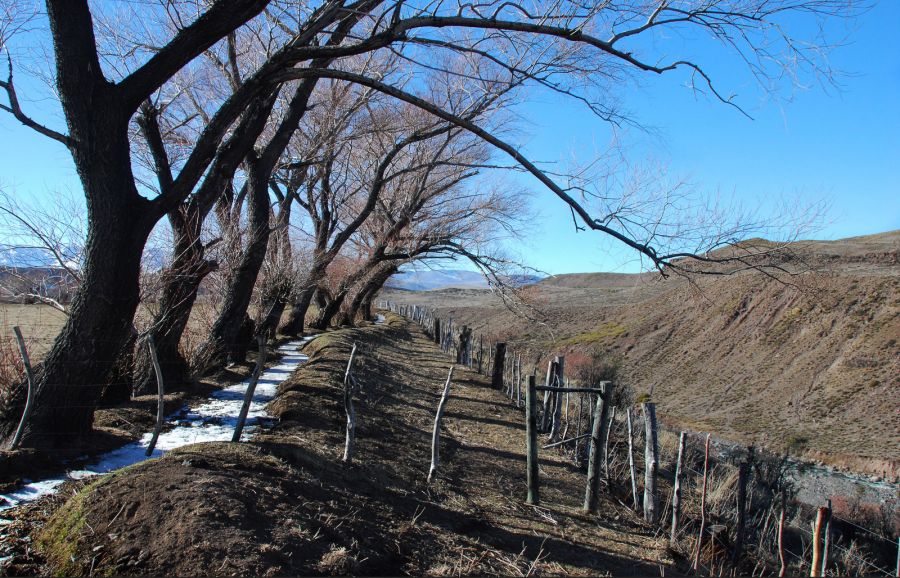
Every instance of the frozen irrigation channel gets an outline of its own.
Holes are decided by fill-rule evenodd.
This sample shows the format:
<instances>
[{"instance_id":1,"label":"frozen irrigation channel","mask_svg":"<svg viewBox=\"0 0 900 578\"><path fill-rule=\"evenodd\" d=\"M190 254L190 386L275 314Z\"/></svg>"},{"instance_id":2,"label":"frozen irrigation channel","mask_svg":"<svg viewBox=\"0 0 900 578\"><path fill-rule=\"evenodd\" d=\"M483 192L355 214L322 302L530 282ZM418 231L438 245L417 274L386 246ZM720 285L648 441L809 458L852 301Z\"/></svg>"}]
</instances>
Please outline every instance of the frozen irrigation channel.
<instances>
[{"instance_id":1,"label":"frozen irrigation channel","mask_svg":"<svg viewBox=\"0 0 900 578\"><path fill-rule=\"evenodd\" d=\"M54 492L67 480L76 480L107 473L149 459L159 457L170 450L193 443L231 440L249 380L215 391L206 402L194 407L185 407L166 418L167 423L174 423L176 427L160 434L153 453L150 457L144 456L153 434L147 433L139 440L102 455L98 459L81 470L69 471L65 476L28 483L18 490L7 494L0 494L0 511L5 510ZM299 348L311 340L312 336L286 343L275 350L281 355L278 364L261 373L243 431L242 440L248 439L267 416L266 405L275 395L279 384L283 381L300 365L308 360L308 356L299 352Z\"/></svg>"}]
</instances>

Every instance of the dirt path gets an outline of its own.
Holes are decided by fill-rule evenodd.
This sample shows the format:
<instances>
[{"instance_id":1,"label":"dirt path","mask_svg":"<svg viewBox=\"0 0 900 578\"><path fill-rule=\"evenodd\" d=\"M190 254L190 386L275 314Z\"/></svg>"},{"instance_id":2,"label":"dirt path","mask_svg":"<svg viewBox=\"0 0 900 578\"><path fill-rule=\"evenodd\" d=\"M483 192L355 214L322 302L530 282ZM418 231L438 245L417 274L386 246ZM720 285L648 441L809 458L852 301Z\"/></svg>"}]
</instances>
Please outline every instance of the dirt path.
<instances>
[{"instance_id":1,"label":"dirt path","mask_svg":"<svg viewBox=\"0 0 900 578\"><path fill-rule=\"evenodd\" d=\"M305 349L311 360L284 382L269 409L280 423L248 444L211 443L189 446L97 481L60 506L44 529L34 530L34 541L48 561L43 574L104 574L429 575L653 575L675 571L664 547L629 509L603 497L598 515L586 516L580 513L585 477L549 450L541 458L542 508L525 507L523 415L487 384L487 379L464 369L457 370L447 411L438 480L427 484L433 416L450 362L415 326L393 315L386 324L329 332L315 339ZM355 373L364 386L357 401L358 425L355 463L343 465L344 422L341 389L344 368L353 342L359 346Z\"/></svg>"},{"instance_id":2,"label":"dirt path","mask_svg":"<svg viewBox=\"0 0 900 578\"><path fill-rule=\"evenodd\" d=\"M446 492L443 501L462 508L471 517L470 526L460 533L479 542L482 546L513 554L524 549L532 561L543 550L542 559L551 573L596 575L607 572L628 575L658 573L658 566L671 564L660 540L656 540L633 512L607 496L602 496L598 515L586 515L581 512L586 476L560 454L552 450L540 451L541 507L525 506L524 414L489 384L488 378L458 366L454 376L452 393L445 416L445 431L450 437L443 442L440 489ZM418 327L410 326L411 340L397 354L416 358L416 373L424 389L432 392L427 414L431 419L439 383L444 376L451 360L432 345ZM392 355L390 347L379 352L382 356Z\"/></svg>"}]
</instances>

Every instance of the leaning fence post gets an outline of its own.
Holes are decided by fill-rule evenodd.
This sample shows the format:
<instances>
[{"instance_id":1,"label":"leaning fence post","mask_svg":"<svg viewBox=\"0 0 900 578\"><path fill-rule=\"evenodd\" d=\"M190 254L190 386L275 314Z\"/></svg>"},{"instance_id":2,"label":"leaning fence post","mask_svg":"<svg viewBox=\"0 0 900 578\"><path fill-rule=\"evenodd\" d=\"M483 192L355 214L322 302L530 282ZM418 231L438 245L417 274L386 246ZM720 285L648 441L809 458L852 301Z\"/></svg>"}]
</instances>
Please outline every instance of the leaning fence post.
<instances>
[{"instance_id":1,"label":"leaning fence post","mask_svg":"<svg viewBox=\"0 0 900 578\"><path fill-rule=\"evenodd\" d=\"M25 343L19 327L13 327L23 363L26 378L27 392L26 402L23 413L14 436L10 445L10 449L16 449L19 444L29 417L32 410L35 396L33 375L31 366Z\"/></svg>"},{"instance_id":2,"label":"leaning fence post","mask_svg":"<svg viewBox=\"0 0 900 578\"><path fill-rule=\"evenodd\" d=\"M611 396L611 384L607 382L599 383L600 392L597 396L593 417L593 425L590 442L586 489L583 510L587 512L596 512L599 491L602 454L602 443L609 405L608 401Z\"/></svg>"},{"instance_id":3,"label":"leaning fence post","mask_svg":"<svg viewBox=\"0 0 900 578\"><path fill-rule=\"evenodd\" d=\"M439 463L439 449L440 439L441 421L450 392L451 379L453 374L454 366L451 366L449 372L437 409L433 431L432 442L431 463L427 481L430 483L437 471Z\"/></svg>"},{"instance_id":4,"label":"leaning fence post","mask_svg":"<svg viewBox=\"0 0 900 578\"><path fill-rule=\"evenodd\" d=\"M644 519L653 524L657 523L659 519L659 496L657 487L658 455L657 426L654 402L644 402L642 406L645 424L645 477L644 500Z\"/></svg>"},{"instance_id":5,"label":"leaning fence post","mask_svg":"<svg viewBox=\"0 0 900 578\"><path fill-rule=\"evenodd\" d=\"M672 520L670 534L670 546L675 543L679 523L681 506L681 489L683 463L686 446L686 433L682 431L679 436L679 441L675 476L672 501Z\"/></svg>"},{"instance_id":6,"label":"leaning fence post","mask_svg":"<svg viewBox=\"0 0 900 578\"><path fill-rule=\"evenodd\" d=\"M503 385L503 377L506 349L506 343L501 342L496 344L494 354L494 358L492 380L492 386L496 389L502 389Z\"/></svg>"},{"instance_id":7,"label":"leaning fence post","mask_svg":"<svg viewBox=\"0 0 900 578\"><path fill-rule=\"evenodd\" d=\"M707 434L705 445L705 451L701 498L701 520L695 552L693 564L693 569L696 573L699 567L700 553L706 525L706 500L708 480L708 472L709 456L710 440L711 434Z\"/></svg>"},{"instance_id":8,"label":"leaning fence post","mask_svg":"<svg viewBox=\"0 0 900 578\"><path fill-rule=\"evenodd\" d=\"M537 425L536 381L535 374L530 374L527 378L527 384L525 404L526 408L526 437L527 483L528 492L526 503L530 505L539 505L539 477L538 470Z\"/></svg>"},{"instance_id":9,"label":"leaning fence post","mask_svg":"<svg viewBox=\"0 0 900 578\"><path fill-rule=\"evenodd\" d=\"M346 426L345 449L342 461L348 464L352 462L355 446L355 438L356 416L352 398L354 390L353 379L351 372L352 366L357 349L357 345L354 342L345 372L343 398L346 417Z\"/></svg>"},{"instance_id":10,"label":"leaning fence post","mask_svg":"<svg viewBox=\"0 0 900 578\"><path fill-rule=\"evenodd\" d=\"M152 335L148 334L147 339L147 343L157 382L158 390L157 418L152 437L145 453L147 457L151 456L154 450L160 434L164 420L164 399L165 393L163 375L159 364L157 352Z\"/></svg>"},{"instance_id":11,"label":"leaning fence post","mask_svg":"<svg viewBox=\"0 0 900 578\"><path fill-rule=\"evenodd\" d=\"M265 362L266 354L266 340L264 335L260 334L257 337L259 349L256 366L249 382L232 439L232 442L239 442L249 410L258 380Z\"/></svg>"}]
</instances>

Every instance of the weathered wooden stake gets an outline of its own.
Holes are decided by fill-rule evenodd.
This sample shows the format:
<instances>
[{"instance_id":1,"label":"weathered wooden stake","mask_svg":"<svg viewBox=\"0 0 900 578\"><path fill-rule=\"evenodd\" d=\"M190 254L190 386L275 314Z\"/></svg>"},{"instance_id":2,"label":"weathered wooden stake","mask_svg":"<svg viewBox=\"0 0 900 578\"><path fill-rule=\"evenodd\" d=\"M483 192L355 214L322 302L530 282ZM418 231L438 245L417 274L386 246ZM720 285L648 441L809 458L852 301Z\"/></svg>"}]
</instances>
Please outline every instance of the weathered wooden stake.
<instances>
[{"instance_id":1,"label":"weathered wooden stake","mask_svg":"<svg viewBox=\"0 0 900 578\"><path fill-rule=\"evenodd\" d=\"M700 554L706 525L706 500L708 480L708 469L709 457L710 439L711 435L707 434L705 445L705 453L703 474L701 500L701 520L692 569L696 572L699 567Z\"/></svg>"},{"instance_id":2,"label":"weathered wooden stake","mask_svg":"<svg viewBox=\"0 0 900 578\"><path fill-rule=\"evenodd\" d=\"M551 441L555 441L559 437L561 424L563 397L560 391L553 392L554 398L554 406L552 426L550 436ZM564 382L564 378L565 356L556 356L555 372L556 370L555 381L557 390L563 388Z\"/></svg>"},{"instance_id":3,"label":"weathered wooden stake","mask_svg":"<svg viewBox=\"0 0 900 578\"><path fill-rule=\"evenodd\" d=\"M514 381L516 408L521 407L522 396L521 389L521 383L522 379L521 370L521 355L517 353L514 358L513 375Z\"/></svg>"},{"instance_id":4,"label":"weathered wooden stake","mask_svg":"<svg viewBox=\"0 0 900 578\"><path fill-rule=\"evenodd\" d=\"M655 410L655 403L647 402L642 404L645 427L645 468L644 507L644 519L655 525L659 520L659 494L657 486L658 458L657 424Z\"/></svg>"},{"instance_id":5,"label":"weathered wooden stake","mask_svg":"<svg viewBox=\"0 0 900 578\"><path fill-rule=\"evenodd\" d=\"M672 520L670 534L670 545L674 545L678 529L681 511L682 473L683 463L686 446L686 432L680 432L674 484L672 502Z\"/></svg>"},{"instance_id":6,"label":"weathered wooden stake","mask_svg":"<svg viewBox=\"0 0 900 578\"><path fill-rule=\"evenodd\" d=\"M579 440L581 439L581 434L583 410L583 406L584 394L579 392L578 397L579 401L579 405L578 416L576 426L575 458L575 463L579 465L580 459L579 447L580 448Z\"/></svg>"},{"instance_id":7,"label":"weathered wooden stake","mask_svg":"<svg viewBox=\"0 0 900 578\"><path fill-rule=\"evenodd\" d=\"M525 397L526 419L526 450L527 486L528 490L526 503L530 505L538 505L540 500L539 495L537 424L536 380L534 374L527 376L527 385Z\"/></svg>"},{"instance_id":8,"label":"weathered wooden stake","mask_svg":"<svg viewBox=\"0 0 900 578\"><path fill-rule=\"evenodd\" d=\"M778 553L780 564L779 577L784 577L786 574L786 564L784 546L784 529L786 518L786 495L784 490L781 491L781 507L778 525Z\"/></svg>"},{"instance_id":9,"label":"weathered wooden stake","mask_svg":"<svg viewBox=\"0 0 900 578\"><path fill-rule=\"evenodd\" d=\"M432 442L431 463L428 476L428 484L432 481L437 472L439 464L439 451L440 441L441 421L449 395L454 366L451 366L448 375L437 409L433 431Z\"/></svg>"},{"instance_id":10,"label":"weathered wooden stake","mask_svg":"<svg viewBox=\"0 0 900 578\"><path fill-rule=\"evenodd\" d=\"M258 381L265 363L266 355L266 340L264 335L260 334L257 337L259 349L256 366L247 387L242 405L232 439L232 442L239 442Z\"/></svg>"},{"instance_id":11,"label":"weathered wooden stake","mask_svg":"<svg viewBox=\"0 0 900 578\"><path fill-rule=\"evenodd\" d=\"M810 576L815 577L822 576L821 566L822 560L822 533L825 523L825 521L829 514L828 508L822 506L818 508L813 534L812 553L812 558L810 570Z\"/></svg>"},{"instance_id":12,"label":"weathered wooden stake","mask_svg":"<svg viewBox=\"0 0 900 578\"><path fill-rule=\"evenodd\" d=\"M478 366L478 373L483 375L483 365L484 351L483 338L483 334L479 334L479 343Z\"/></svg>"},{"instance_id":13,"label":"weathered wooden stake","mask_svg":"<svg viewBox=\"0 0 900 578\"><path fill-rule=\"evenodd\" d=\"M158 389L157 417L153 433L149 444L145 453L147 457L151 456L154 450L164 422L164 405L165 391L162 371L159 364L157 352L152 335L147 335L147 343L156 378Z\"/></svg>"},{"instance_id":14,"label":"weathered wooden stake","mask_svg":"<svg viewBox=\"0 0 900 578\"><path fill-rule=\"evenodd\" d=\"M738 477L737 500L737 514L735 538L731 561L732 567L736 569L740 561L743 547L745 528L747 488L750 472L750 462L742 462L739 466Z\"/></svg>"},{"instance_id":15,"label":"weathered wooden stake","mask_svg":"<svg viewBox=\"0 0 900 578\"><path fill-rule=\"evenodd\" d=\"M494 358L492 380L492 386L497 389L502 389L503 385L504 366L506 350L506 343L496 343L494 354Z\"/></svg>"},{"instance_id":16,"label":"weathered wooden stake","mask_svg":"<svg viewBox=\"0 0 900 578\"><path fill-rule=\"evenodd\" d=\"M747 482L750 478L750 461L742 462L738 467L737 513L737 520L734 535L734 547L731 552L731 566L736 569L741 560L741 554L744 547L744 526L746 522L747 512Z\"/></svg>"},{"instance_id":17,"label":"weathered wooden stake","mask_svg":"<svg viewBox=\"0 0 900 578\"><path fill-rule=\"evenodd\" d=\"M552 396L552 391L548 389L544 391L542 416L541 431L543 432L547 431L551 424ZM553 386L556 373L555 364L555 360L550 360L548 363L548 367L545 379L545 387L549 388Z\"/></svg>"},{"instance_id":18,"label":"weathered wooden stake","mask_svg":"<svg viewBox=\"0 0 900 578\"><path fill-rule=\"evenodd\" d=\"M900 537L898 537L898 551L896 565L895 574L896 578L900 578Z\"/></svg>"},{"instance_id":19,"label":"weathered wooden stake","mask_svg":"<svg viewBox=\"0 0 900 578\"><path fill-rule=\"evenodd\" d=\"M15 326L13 328L23 363L26 378L27 392L26 402L22 416L10 445L11 450L17 448L23 435L25 427L33 407L35 396L33 374L25 342L19 327Z\"/></svg>"},{"instance_id":20,"label":"weathered wooden stake","mask_svg":"<svg viewBox=\"0 0 900 578\"><path fill-rule=\"evenodd\" d=\"M433 324L432 329L433 333L432 337L435 344L440 344L441 340L441 322L439 318L435 317L433 320Z\"/></svg>"},{"instance_id":21,"label":"weathered wooden stake","mask_svg":"<svg viewBox=\"0 0 900 578\"><path fill-rule=\"evenodd\" d=\"M609 443L614 424L616 412L616 407L611 407L609 422L604 440L604 472L607 488L611 488L611 475L609 465Z\"/></svg>"},{"instance_id":22,"label":"weathered wooden stake","mask_svg":"<svg viewBox=\"0 0 900 578\"><path fill-rule=\"evenodd\" d=\"M353 382L351 371L357 348L354 342L345 372L343 398L346 417L346 426L345 449L342 461L348 464L352 463L353 456L355 448L355 439L356 417L355 410L352 399L354 391Z\"/></svg>"},{"instance_id":23,"label":"weathered wooden stake","mask_svg":"<svg viewBox=\"0 0 900 578\"><path fill-rule=\"evenodd\" d=\"M602 392L597 395L594 411L589 453L586 490L583 508L585 512L596 512L598 498L603 454L601 445L605 435L604 429L606 428L609 404L607 400L611 398L611 383L605 382L598 385Z\"/></svg>"},{"instance_id":24,"label":"weathered wooden stake","mask_svg":"<svg viewBox=\"0 0 900 578\"><path fill-rule=\"evenodd\" d=\"M828 515L826 519L824 530L823 561L822 559L822 576L827 576L827 570L830 554L831 539L830 538L831 530L830 526L832 517L832 503L830 499L826 499L826 507L828 510Z\"/></svg>"}]
</instances>

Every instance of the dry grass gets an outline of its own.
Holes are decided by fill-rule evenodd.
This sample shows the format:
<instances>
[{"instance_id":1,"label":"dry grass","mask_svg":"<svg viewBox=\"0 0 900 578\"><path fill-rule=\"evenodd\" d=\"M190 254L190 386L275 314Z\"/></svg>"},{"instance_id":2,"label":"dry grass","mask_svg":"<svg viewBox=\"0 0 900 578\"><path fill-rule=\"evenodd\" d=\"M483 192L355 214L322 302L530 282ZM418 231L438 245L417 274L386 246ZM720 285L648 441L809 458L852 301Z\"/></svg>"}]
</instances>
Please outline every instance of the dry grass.
<instances>
[{"instance_id":1,"label":"dry grass","mask_svg":"<svg viewBox=\"0 0 900 578\"><path fill-rule=\"evenodd\" d=\"M695 287L678 278L652 281L649 275L570 274L542 282L530 290L539 296L541 324L512 315L489 291L455 289L412 293L387 290L382 297L400 303L433 306L440 316L474 327L475 334L492 335L501 327L514 349L533 351L541 357L602 352L622 359L621 377L640 394L652 392L661 418L672 424L775 450L802 450L808 458L891 479L900 478L900 396L893 394L900 386L900 232L830 243L811 243L812 261L829 266L827 274L805 274L793 279L801 290L756 275L700 279Z\"/></svg>"}]
</instances>

